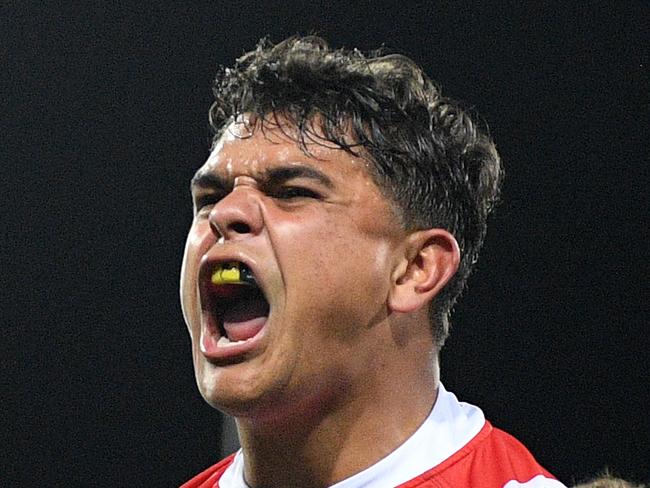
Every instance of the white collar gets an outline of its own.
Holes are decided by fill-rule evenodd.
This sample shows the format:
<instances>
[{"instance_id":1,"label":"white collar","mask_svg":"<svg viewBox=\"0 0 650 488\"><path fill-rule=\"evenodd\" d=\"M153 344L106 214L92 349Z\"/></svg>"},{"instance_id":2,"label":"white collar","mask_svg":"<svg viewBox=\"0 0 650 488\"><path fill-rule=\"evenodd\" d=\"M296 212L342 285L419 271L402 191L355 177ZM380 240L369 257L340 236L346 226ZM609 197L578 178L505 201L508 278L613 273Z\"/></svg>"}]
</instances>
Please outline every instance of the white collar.
<instances>
[{"instance_id":1,"label":"white collar","mask_svg":"<svg viewBox=\"0 0 650 488\"><path fill-rule=\"evenodd\" d=\"M414 478L438 465L463 447L483 428L485 421L482 411L477 407L457 400L455 395L445 390L444 386L440 384L436 401L432 411L415 433L386 457L364 470L348 478L337 483L329 488L392 488ZM250 488L245 483L243 474L244 460L241 448L237 453L233 462L226 470L219 481L219 488Z\"/></svg>"}]
</instances>

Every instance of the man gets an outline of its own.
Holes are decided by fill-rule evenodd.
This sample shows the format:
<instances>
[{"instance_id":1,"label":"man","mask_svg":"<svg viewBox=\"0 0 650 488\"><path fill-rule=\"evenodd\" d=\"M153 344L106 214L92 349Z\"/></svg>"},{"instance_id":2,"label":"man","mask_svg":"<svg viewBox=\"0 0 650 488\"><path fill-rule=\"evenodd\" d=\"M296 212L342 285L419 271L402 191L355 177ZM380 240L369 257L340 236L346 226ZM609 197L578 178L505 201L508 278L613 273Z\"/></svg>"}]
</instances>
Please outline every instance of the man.
<instances>
[{"instance_id":1,"label":"man","mask_svg":"<svg viewBox=\"0 0 650 488\"><path fill-rule=\"evenodd\" d=\"M500 162L493 143L458 105L444 97L414 63L403 56L365 57L357 51L333 51L318 38L292 38L274 46L264 42L218 75L210 117L216 132L211 155L192 181L194 219L188 238L182 270L181 300L192 343L193 360L199 389L209 405L235 417L242 449L189 481L184 487L246 488L502 486L551 487L564 486L538 465L522 445L486 422L480 409L460 402L439 383L438 354L448 333L448 315L472 268L485 235L487 217L497 199L501 177Z\"/></svg>"}]
</instances>

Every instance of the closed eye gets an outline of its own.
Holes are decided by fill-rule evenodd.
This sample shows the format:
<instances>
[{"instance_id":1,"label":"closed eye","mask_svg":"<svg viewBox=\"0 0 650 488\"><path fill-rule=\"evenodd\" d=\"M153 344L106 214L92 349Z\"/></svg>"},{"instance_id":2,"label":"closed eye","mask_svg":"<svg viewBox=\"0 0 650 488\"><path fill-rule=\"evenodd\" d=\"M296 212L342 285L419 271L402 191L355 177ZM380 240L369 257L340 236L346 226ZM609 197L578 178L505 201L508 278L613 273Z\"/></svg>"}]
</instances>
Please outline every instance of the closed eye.
<instances>
[{"instance_id":1,"label":"closed eye","mask_svg":"<svg viewBox=\"0 0 650 488\"><path fill-rule=\"evenodd\" d=\"M216 204L221 198L221 195L214 193L207 193L202 195L197 196L194 201L195 210L197 213Z\"/></svg>"},{"instance_id":2,"label":"closed eye","mask_svg":"<svg viewBox=\"0 0 650 488\"><path fill-rule=\"evenodd\" d=\"M319 199L322 197L319 193L308 188L296 186L284 186L274 190L270 192L270 196L280 199L284 200L288 200L300 198L308 198Z\"/></svg>"}]
</instances>

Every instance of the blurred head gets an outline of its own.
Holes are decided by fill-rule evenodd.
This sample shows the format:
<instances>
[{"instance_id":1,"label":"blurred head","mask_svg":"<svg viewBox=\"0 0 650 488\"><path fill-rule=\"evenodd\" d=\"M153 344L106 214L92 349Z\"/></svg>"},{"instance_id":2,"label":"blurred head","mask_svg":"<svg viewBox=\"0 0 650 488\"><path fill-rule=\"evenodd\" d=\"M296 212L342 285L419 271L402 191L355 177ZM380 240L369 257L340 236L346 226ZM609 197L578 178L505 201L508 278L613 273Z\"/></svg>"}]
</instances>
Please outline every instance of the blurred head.
<instances>
[{"instance_id":1,"label":"blurred head","mask_svg":"<svg viewBox=\"0 0 650 488\"><path fill-rule=\"evenodd\" d=\"M604 474L588 482L573 486L576 488L644 488L645 485L640 485L634 484L619 478L617 478L609 474Z\"/></svg>"}]
</instances>

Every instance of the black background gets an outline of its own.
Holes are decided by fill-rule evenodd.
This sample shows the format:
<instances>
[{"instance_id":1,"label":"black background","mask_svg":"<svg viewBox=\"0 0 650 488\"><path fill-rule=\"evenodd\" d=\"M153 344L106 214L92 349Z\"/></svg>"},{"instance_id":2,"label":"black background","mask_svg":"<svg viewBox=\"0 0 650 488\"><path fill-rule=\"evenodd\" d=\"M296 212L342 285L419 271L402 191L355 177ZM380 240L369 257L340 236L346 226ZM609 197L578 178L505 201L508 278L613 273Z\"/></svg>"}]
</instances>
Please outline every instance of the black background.
<instances>
[{"instance_id":1,"label":"black background","mask_svg":"<svg viewBox=\"0 0 650 488\"><path fill-rule=\"evenodd\" d=\"M462 399L480 405L492 422L519 437L544 465L568 485L610 467L618 475L639 481L650 478L649 343L647 336L647 186L649 115L648 2L496 2L492 3L432 1L422 2L119 2L2 2L0 19L2 208L2 378L3 486L174 486L218 459L221 433L220 417L201 400L194 383L189 344L176 295L185 234L192 219L187 182L207 156L209 133L207 122L211 80L219 64L229 64L265 34L276 42L291 34L317 32L335 45L369 50L381 46L410 55L451 95L473 105L488 122L508 170L504 201L494 218L477 271L455 315L453 335L442 354L443 380Z\"/></svg>"}]
</instances>

